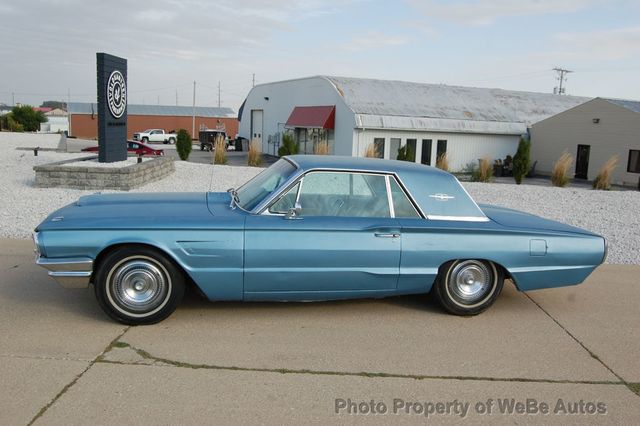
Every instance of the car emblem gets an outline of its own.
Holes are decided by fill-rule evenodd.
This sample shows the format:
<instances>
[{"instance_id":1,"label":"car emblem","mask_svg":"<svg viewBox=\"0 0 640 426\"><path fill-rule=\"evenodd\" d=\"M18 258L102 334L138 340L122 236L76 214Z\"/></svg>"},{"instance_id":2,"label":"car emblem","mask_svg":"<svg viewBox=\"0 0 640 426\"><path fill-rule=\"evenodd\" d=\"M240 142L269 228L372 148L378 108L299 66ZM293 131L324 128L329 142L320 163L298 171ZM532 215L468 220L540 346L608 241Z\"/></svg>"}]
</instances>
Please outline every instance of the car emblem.
<instances>
[{"instance_id":1,"label":"car emblem","mask_svg":"<svg viewBox=\"0 0 640 426\"><path fill-rule=\"evenodd\" d=\"M429 195L430 198L434 198L439 201L448 201L449 199L453 199L456 197L445 194L439 193L437 194L433 194Z\"/></svg>"}]
</instances>

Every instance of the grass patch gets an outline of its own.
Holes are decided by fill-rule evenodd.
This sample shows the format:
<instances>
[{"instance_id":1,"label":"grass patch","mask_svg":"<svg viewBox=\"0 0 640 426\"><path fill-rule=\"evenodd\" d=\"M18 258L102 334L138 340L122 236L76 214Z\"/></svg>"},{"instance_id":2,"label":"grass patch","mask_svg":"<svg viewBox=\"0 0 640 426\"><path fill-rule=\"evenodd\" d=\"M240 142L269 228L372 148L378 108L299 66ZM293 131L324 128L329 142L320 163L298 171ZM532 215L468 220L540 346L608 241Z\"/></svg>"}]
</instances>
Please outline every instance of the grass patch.
<instances>
[{"instance_id":1,"label":"grass patch","mask_svg":"<svg viewBox=\"0 0 640 426\"><path fill-rule=\"evenodd\" d=\"M257 167L261 166L263 161L262 158L262 154L260 148L260 143L257 139L253 139L250 144L248 154L248 165L251 166Z\"/></svg>"},{"instance_id":2,"label":"grass patch","mask_svg":"<svg viewBox=\"0 0 640 426\"><path fill-rule=\"evenodd\" d=\"M226 165L228 161L226 154L226 141L222 136L218 135L215 139L214 148L214 164Z\"/></svg>"},{"instance_id":3,"label":"grass patch","mask_svg":"<svg viewBox=\"0 0 640 426\"><path fill-rule=\"evenodd\" d=\"M568 183L570 179L567 174L571 166L573 161L573 157L569 153L565 151L555 163L552 172L551 177L551 181L554 186L561 187L565 187Z\"/></svg>"},{"instance_id":4,"label":"grass patch","mask_svg":"<svg viewBox=\"0 0 640 426\"><path fill-rule=\"evenodd\" d=\"M596 178L593 183L593 188L599 190L610 190L611 186L611 177L614 170L617 166L618 160L618 155L614 155L606 161L600 170Z\"/></svg>"},{"instance_id":5,"label":"grass patch","mask_svg":"<svg viewBox=\"0 0 640 426\"><path fill-rule=\"evenodd\" d=\"M322 142L317 142L314 146L314 155L329 155L329 147L328 142L324 141L320 141Z\"/></svg>"},{"instance_id":6,"label":"grass patch","mask_svg":"<svg viewBox=\"0 0 640 426\"><path fill-rule=\"evenodd\" d=\"M436 161L436 167L440 169L445 171L449 171L449 163L448 158L446 153L444 153L439 156L438 157Z\"/></svg>"},{"instance_id":7,"label":"grass patch","mask_svg":"<svg viewBox=\"0 0 640 426\"><path fill-rule=\"evenodd\" d=\"M472 180L476 182L490 182L493 178L493 169L491 161L489 157L486 156L479 160L479 167L474 170L472 176Z\"/></svg>"}]
</instances>

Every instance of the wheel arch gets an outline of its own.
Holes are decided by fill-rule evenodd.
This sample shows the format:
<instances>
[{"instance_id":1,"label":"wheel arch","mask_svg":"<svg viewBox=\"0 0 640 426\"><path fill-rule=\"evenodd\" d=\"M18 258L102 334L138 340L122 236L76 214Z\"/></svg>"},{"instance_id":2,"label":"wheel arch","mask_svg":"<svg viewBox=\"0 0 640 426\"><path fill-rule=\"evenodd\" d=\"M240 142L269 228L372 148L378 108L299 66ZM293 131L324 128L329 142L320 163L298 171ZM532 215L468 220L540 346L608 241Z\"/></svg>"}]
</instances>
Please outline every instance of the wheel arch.
<instances>
[{"instance_id":1,"label":"wheel arch","mask_svg":"<svg viewBox=\"0 0 640 426\"><path fill-rule=\"evenodd\" d=\"M190 275L180 262L171 251L157 245L146 242L115 242L105 246L99 251L94 260L94 266L91 278L91 282L93 283L98 269L106 257L112 252L121 248L135 246L148 248L156 251L163 255L175 266L177 270L181 272L187 284L201 291L198 286Z\"/></svg>"}]
</instances>

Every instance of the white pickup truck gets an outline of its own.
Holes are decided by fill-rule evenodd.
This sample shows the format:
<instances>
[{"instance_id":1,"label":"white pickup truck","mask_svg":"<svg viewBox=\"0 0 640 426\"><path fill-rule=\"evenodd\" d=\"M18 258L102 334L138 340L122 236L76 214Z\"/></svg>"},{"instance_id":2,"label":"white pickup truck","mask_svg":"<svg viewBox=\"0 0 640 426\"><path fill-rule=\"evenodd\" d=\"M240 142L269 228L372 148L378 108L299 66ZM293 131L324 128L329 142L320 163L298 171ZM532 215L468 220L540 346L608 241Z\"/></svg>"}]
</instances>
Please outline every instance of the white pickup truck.
<instances>
[{"instance_id":1,"label":"white pickup truck","mask_svg":"<svg viewBox=\"0 0 640 426\"><path fill-rule=\"evenodd\" d=\"M174 144L177 138L177 134L173 133L167 133L162 129L148 129L141 132L137 132L133 134L133 139L136 141L140 141L145 143L152 142L161 142L165 144Z\"/></svg>"}]
</instances>

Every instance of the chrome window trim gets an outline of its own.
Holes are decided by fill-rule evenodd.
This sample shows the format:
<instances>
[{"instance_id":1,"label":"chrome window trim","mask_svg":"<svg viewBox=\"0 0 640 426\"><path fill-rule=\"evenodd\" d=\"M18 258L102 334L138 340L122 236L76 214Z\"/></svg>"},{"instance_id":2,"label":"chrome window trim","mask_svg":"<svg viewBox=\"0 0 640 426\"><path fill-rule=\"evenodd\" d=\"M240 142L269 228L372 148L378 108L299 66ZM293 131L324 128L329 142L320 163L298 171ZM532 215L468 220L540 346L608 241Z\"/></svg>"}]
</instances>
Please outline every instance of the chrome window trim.
<instances>
[{"instance_id":1,"label":"chrome window trim","mask_svg":"<svg viewBox=\"0 0 640 426\"><path fill-rule=\"evenodd\" d=\"M364 169L334 168L315 168L303 172L295 161L287 157L282 157L296 167L297 171L290 176L289 180L283 187L284 189L279 192L268 197L251 211L252 214L263 214L273 202L282 196L293 186L300 180L301 185L296 200L298 203L302 185L302 181L307 174L314 172L341 172L393 176L398 184L420 216L424 219L438 221L482 222L489 222L490 220L482 211L476 202L470 195L464 187L454 175L454 178L458 184L476 207L484 215L480 216L455 216L429 215L424 212L419 203L417 203L413 196L398 174L392 171L384 171ZM268 215L283 216L282 214L274 214L268 213ZM390 196L389 188L388 187L387 191Z\"/></svg>"},{"instance_id":2,"label":"chrome window trim","mask_svg":"<svg viewBox=\"0 0 640 426\"><path fill-rule=\"evenodd\" d=\"M417 202L413 198L409 192L401 181L400 177L394 173L393 176L400 189L408 199L410 203L413 207L415 212L423 219L427 218L427 217L422 210Z\"/></svg>"},{"instance_id":3,"label":"chrome window trim","mask_svg":"<svg viewBox=\"0 0 640 426\"><path fill-rule=\"evenodd\" d=\"M390 215L391 218L395 218L395 208L394 210L392 195L390 187L390 183L389 174L385 175L385 183L387 194L387 199L389 207Z\"/></svg>"},{"instance_id":4,"label":"chrome window trim","mask_svg":"<svg viewBox=\"0 0 640 426\"><path fill-rule=\"evenodd\" d=\"M349 173L384 176L387 176L391 173L387 172L361 169L362 170L348 169L326 168L317 168L298 173L294 173L283 187L284 189L274 195L272 195L264 200L251 211L252 214L262 215L270 207L272 203L277 201L281 197L300 180L300 187L296 198L296 202L299 202L299 198L302 190L302 182L305 176L311 173L321 172L338 173ZM291 162L294 166L298 167L293 161L286 157L282 157ZM282 214L269 214L279 216Z\"/></svg>"}]
</instances>

